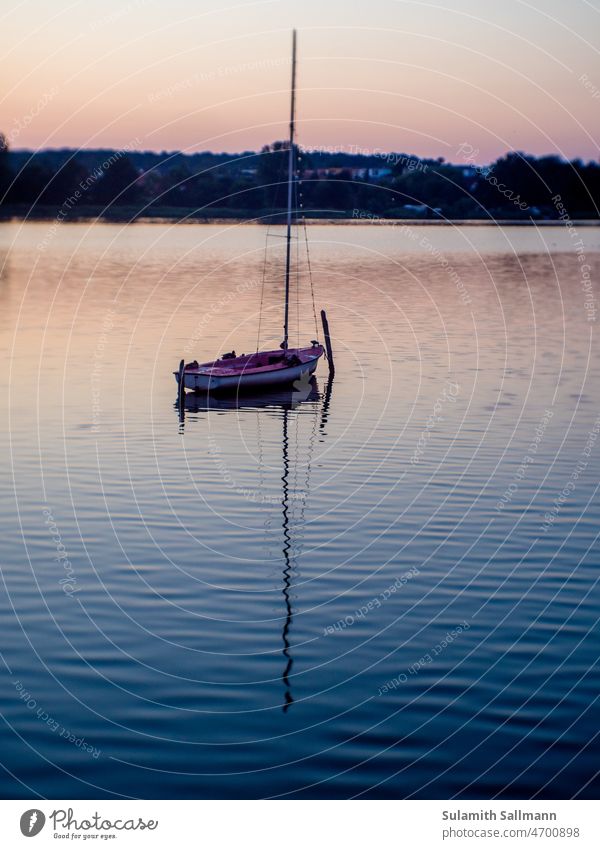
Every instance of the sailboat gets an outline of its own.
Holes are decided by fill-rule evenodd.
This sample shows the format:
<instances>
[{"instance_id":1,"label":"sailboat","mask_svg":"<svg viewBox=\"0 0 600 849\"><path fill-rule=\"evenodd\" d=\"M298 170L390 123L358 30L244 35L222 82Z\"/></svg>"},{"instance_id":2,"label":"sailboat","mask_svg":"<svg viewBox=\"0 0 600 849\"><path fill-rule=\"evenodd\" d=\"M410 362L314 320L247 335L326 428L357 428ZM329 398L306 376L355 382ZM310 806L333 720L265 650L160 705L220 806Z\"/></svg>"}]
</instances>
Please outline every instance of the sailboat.
<instances>
[{"instance_id":1,"label":"sailboat","mask_svg":"<svg viewBox=\"0 0 600 849\"><path fill-rule=\"evenodd\" d=\"M181 392L185 388L198 391L237 391L272 386L290 385L313 374L324 351L323 347L315 338L308 347L289 347L289 318L292 241L293 205L296 175L294 142L295 134L296 67L296 30L292 37L292 62L291 97L287 173L287 204L286 237L285 286L283 337L279 349L262 351L236 356L234 351L210 362L200 363L196 361L186 364L182 360L179 370L174 373Z\"/></svg>"}]
</instances>

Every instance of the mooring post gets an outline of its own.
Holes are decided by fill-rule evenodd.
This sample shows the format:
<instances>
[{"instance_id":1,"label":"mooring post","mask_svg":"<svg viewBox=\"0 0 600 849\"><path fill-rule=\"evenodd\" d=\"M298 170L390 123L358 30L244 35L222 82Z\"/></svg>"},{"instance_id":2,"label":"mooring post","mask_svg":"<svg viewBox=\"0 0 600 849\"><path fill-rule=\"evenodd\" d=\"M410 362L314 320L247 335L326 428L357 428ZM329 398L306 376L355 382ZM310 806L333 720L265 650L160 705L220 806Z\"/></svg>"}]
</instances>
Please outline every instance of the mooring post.
<instances>
[{"instance_id":1,"label":"mooring post","mask_svg":"<svg viewBox=\"0 0 600 849\"><path fill-rule=\"evenodd\" d=\"M321 310L321 317L324 334L324 338L327 355L329 369L330 375L334 376L335 370L328 322L325 310Z\"/></svg>"},{"instance_id":2,"label":"mooring post","mask_svg":"<svg viewBox=\"0 0 600 849\"><path fill-rule=\"evenodd\" d=\"M180 411L184 408L185 387L184 378L185 362L183 358L179 363L178 382L178 402Z\"/></svg>"}]
</instances>

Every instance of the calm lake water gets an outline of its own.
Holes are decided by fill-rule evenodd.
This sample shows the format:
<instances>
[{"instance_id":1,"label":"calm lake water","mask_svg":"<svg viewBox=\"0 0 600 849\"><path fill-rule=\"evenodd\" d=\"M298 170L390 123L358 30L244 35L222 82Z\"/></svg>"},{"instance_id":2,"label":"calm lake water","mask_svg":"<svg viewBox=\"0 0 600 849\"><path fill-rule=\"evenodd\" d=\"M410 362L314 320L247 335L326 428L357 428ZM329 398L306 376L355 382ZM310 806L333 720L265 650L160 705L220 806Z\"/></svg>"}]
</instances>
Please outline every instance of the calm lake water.
<instances>
[{"instance_id":1,"label":"calm lake water","mask_svg":"<svg viewBox=\"0 0 600 849\"><path fill-rule=\"evenodd\" d=\"M598 796L599 786L598 556L600 440L599 361L586 275L599 298L600 228L580 227L575 239L563 227L310 226L309 231L317 305L328 310L338 371L331 385L323 362L314 383L280 395L240 402L189 400L180 420L172 372L181 358L205 360L233 348L239 353L255 349L265 230L256 226L0 223L1 303L5 480L0 515L2 533L0 794L4 797L334 797L489 798ZM273 239L274 253L267 264L261 345L281 341L281 239ZM309 282L302 274L300 298L292 298L292 324L301 316L301 339L315 336Z\"/></svg>"}]
</instances>

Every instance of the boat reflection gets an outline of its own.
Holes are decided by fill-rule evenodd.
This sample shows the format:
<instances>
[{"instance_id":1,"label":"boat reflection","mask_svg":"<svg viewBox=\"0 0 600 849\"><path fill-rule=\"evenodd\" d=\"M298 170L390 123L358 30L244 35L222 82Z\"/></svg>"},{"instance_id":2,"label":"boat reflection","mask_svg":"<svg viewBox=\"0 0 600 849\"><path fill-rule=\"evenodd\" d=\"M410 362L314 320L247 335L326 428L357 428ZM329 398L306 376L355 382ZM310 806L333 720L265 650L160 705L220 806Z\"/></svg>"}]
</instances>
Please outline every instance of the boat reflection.
<instances>
[{"instance_id":1,"label":"boat reflection","mask_svg":"<svg viewBox=\"0 0 600 849\"><path fill-rule=\"evenodd\" d=\"M301 533L305 519L306 502L310 491L310 480L312 457L316 440L323 441L332 398L333 377L330 373L324 392L320 392L315 376L296 382L293 387L254 394L218 397L210 394L187 393L173 405L179 411L180 433L184 430L186 414L210 413L223 414L236 410L253 410L266 415L273 414L282 419L281 522L283 543L282 548L283 566L282 575L283 623L281 635L284 667L281 675L284 691L282 709L285 714L294 702L291 679L294 662L291 637L294 613L292 590L294 579L298 578L298 562L301 555ZM295 431L294 450L290 450L290 428L295 416L312 408L314 416L307 444L300 445ZM297 480L299 466L305 468L305 480L301 493L291 491L290 479Z\"/></svg>"},{"instance_id":2,"label":"boat reflection","mask_svg":"<svg viewBox=\"0 0 600 849\"><path fill-rule=\"evenodd\" d=\"M316 377L312 377L305 380L299 380L292 386L279 389L272 388L268 391L264 390L259 393L251 393L247 392L233 395L225 395L221 396L210 393L187 392L183 397L183 404L179 408L179 402L174 403L175 408L179 410L181 423L185 423L185 413L215 412L249 409L293 409L302 403L319 401L321 395Z\"/></svg>"}]
</instances>

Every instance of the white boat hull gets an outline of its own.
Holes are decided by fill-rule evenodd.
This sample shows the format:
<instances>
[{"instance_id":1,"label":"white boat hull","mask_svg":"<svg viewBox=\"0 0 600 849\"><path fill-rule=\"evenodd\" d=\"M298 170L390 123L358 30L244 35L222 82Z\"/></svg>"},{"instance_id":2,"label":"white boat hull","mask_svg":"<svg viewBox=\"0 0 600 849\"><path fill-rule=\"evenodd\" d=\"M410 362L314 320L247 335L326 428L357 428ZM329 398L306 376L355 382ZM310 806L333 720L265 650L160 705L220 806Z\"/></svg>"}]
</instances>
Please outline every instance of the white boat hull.
<instances>
[{"instance_id":1,"label":"white boat hull","mask_svg":"<svg viewBox=\"0 0 600 849\"><path fill-rule=\"evenodd\" d=\"M318 361L323 352L319 345L314 357L306 358L303 362L289 366L261 371L254 369L230 375L215 374L221 369L205 369L201 366L196 370L185 369L183 373L184 387L189 390L205 392L209 391L236 392L263 387L290 385L300 380L308 380L317 368ZM173 372L178 383L180 379L179 372Z\"/></svg>"}]
</instances>

